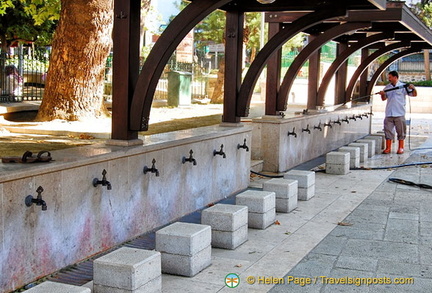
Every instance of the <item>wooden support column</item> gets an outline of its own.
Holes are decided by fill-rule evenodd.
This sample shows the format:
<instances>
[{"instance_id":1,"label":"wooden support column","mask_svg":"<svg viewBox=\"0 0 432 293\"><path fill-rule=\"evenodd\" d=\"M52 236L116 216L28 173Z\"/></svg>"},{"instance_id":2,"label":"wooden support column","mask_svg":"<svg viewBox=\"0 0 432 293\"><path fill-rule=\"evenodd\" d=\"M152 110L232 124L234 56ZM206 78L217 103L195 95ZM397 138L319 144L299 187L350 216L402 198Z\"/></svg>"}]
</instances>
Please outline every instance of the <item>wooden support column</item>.
<instances>
[{"instance_id":1,"label":"wooden support column","mask_svg":"<svg viewBox=\"0 0 432 293\"><path fill-rule=\"evenodd\" d=\"M224 92L224 96L223 115L222 122L236 123L240 122L240 117L236 116L237 102L238 93L240 88L243 57L243 35L244 13L236 11L227 11L226 16L226 33L225 56L225 69Z\"/></svg>"},{"instance_id":2,"label":"wooden support column","mask_svg":"<svg viewBox=\"0 0 432 293\"><path fill-rule=\"evenodd\" d=\"M367 67L364 72L361 74L359 82L359 97L363 97L367 95L366 93L367 93L368 78L369 70ZM369 51L367 48L363 48L361 51L361 58L362 62L367 59L367 58L369 55ZM368 97L357 101L366 101L370 98Z\"/></svg>"},{"instance_id":3,"label":"wooden support column","mask_svg":"<svg viewBox=\"0 0 432 293\"><path fill-rule=\"evenodd\" d=\"M430 65L430 54L429 50L424 50L423 52L424 56L425 72L426 76L426 80L429 81L431 80Z\"/></svg>"},{"instance_id":4,"label":"wooden support column","mask_svg":"<svg viewBox=\"0 0 432 293\"><path fill-rule=\"evenodd\" d=\"M311 55L309 59L308 78L308 92L307 109L315 110L319 106L323 106L324 100L317 101L317 96L318 90L320 71L320 58L321 48L313 53ZM318 36L319 35L309 35L309 43Z\"/></svg>"},{"instance_id":5,"label":"wooden support column","mask_svg":"<svg viewBox=\"0 0 432 293\"><path fill-rule=\"evenodd\" d=\"M121 0L114 0L114 16L113 43L113 77L112 132L112 139L117 140L130 140L137 139L138 135L137 131L129 131L130 107L136 83L138 79L139 71L139 52L140 30L140 16L141 0L135 0L125 1Z\"/></svg>"},{"instance_id":6,"label":"wooden support column","mask_svg":"<svg viewBox=\"0 0 432 293\"><path fill-rule=\"evenodd\" d=\"M267 66L266 91L265 111L265 115L278 115L277 106L277 97L280 85L281 69L282 49L278 49L275 54L270 57ZM281 28L281 23L269 23L268 39L270 39L279 32Z\"/></svg>"},{"instance_id":7,"label":"wooden support column","mask_svg":"<svg viewBox=\"0 0 432 293\"><path fill-rule=\"evenodd\" d=\"M346 60L339 68L336 73L335 76L335 97L334 101L335 105L345 103L345 92L347 76L348 67L348 63ZM338 56L348 48L348 42L345 41L343 42L338 43L336 49L337 49L336 56Z\"/></svg>"}]
</instances>

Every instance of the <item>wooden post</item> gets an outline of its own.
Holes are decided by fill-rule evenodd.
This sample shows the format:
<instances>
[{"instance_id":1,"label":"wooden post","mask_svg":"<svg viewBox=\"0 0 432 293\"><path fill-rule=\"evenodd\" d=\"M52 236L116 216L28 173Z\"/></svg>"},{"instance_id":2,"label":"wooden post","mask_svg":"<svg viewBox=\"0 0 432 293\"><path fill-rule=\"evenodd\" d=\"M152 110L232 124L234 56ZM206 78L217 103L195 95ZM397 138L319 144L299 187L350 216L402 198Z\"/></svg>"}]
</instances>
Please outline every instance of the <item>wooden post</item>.
<instances>
[{"instance_id":1,"label":"wooden post","mask_svg":"<svg viewBox=\"0 0 432 293\"><path fill-rule=\"evenodd\" d=\"M425 69L426 80L429 81L431 80L430 65L430 53L428 49L424 49L426 50L423 50L424 55L424 59Z\"/></svg>"},{"instance_id":2,"label":"wooden post","mask_svg":"<svg viewBox=\"0 0 432 293\"><path fill-rule=\"evenodd\" d=\"M266 89L265 111L265 115L278 115L277 106L277 95L280 87L281 67L282 51L280 48L274 55L270 57L267 66ZM279 32L281 23L269 23L268 36L270 40L275 34Z\"/></svg>"},{"instance_id":3,"label":"wooden post","mask_svg":"<svg viewBox=\"0 0 432 293\"><path fill-rule=\"evenodd\" d=\"M314 110L319 106L324 106L324 99L318 101L317 98L318 89L320 72L320 58L321 48L311 55L309 59L308 78L308 92L307 109ZM311 40L310 38L309 42L318 36L316 35L310 35Z\"/></svg>"},{"instance_id":4,"label":"wooden post","mask_svg":"<svg viewBox=\"0 0 432 293\"><path fill-rule=\"evenodd\" d=\"M129 131L130 106L132 99L134 90L139 74L139 54L140 32L140 20L141 0L135 0L125 1L119 0L114 0L114 18L113 41L113 83L112 126L112 134L111 136L113 140L136 140L138 136L138 131Z\"/></svg>"}]
</instances>

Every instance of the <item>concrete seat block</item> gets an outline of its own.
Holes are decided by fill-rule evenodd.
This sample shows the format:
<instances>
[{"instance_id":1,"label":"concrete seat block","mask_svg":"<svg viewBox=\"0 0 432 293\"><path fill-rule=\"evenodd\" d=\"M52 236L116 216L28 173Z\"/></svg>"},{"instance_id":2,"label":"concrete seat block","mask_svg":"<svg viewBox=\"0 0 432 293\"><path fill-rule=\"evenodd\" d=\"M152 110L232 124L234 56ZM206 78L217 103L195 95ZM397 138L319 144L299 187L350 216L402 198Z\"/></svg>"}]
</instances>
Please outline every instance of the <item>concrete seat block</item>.
<instances>
[{"instance_id":1,"label":"concrete seat block","mask_svg":"<svg viewBox=\"0 0 432 293\"><path fill-rule=\"evenodd\" d=\"M298 200L302 201L306 201L314 197L315 193L315 184L311 186L306 188L299 188L298 191Z\"/></svg>"},{"instance_id":2,"label":"concrete seat block","mask_svg":"<svg viewBox=\"0 0 432 293\"><path fill-rule=\"evenodd\" d=\"M379 132L377 133L370 134L370 136L378 138L378 141L377 139L379 146L380 144L381 150L380 148L379 152L383 149L385 148L385 135L382 131L382 133Z\"/></svg>"},{"instance_id":3,"label":"concrete seat block","mask_svg":"<svg viewBox=\"0 0 432 293\"><path fill-rule=\"evenodd\" d=\"M360 162L365 162L367 160L368 156L368 144L366 143L359 143L355 142L357 143L351 143L347 145L350 147L359 147L360 149Z\"/></svg>"},{"instance_id":4,"label":"concrete seat block","mask_svg":"<svg viewBox=\"0 0 432 293\"><path fill-rule=\"evenodd\" d=\"M279 178L275 178L267 181L263 183L263 190L266 191L270 191L275 192L276 198L284 198L297 197L298 191L298 181L296 180L287 179Z\"/></svg>"},{"instance_id":5,"label":"concrete seat block","mask_svg":"<svg viewBox=\"0 0 432 293\"><path fill-rule=\"evenodd\" d=\"M165 273L190 277L193 277L204 269L211 265L211 245L191 256L182 255L167 253L161 253L162 265L162 272Z\"/></svg>"},{"instance_id":6,"label":"concrete seat block","mask_svg":"<svg viewBox=\"0 0 432 293\"><path fill-rule=\"evenodd\" d=\"M348 164L349 166L350 158L350 153L348 152L330 152L326 154L326 167L327 165L327 164L338 165L344 165Z\"/></svg>"},{"instance_id":7,"label":"concrete seat block","mask_svg":"<svg viewBox=\"0 0 432 293\"><path fill-rule=\"evenodd\" d=\"M246 224L234 231L224 231L212 230L212 244L211 242L212 247L222 248L227 249L234 249L236 248L248 240L248 224Z\"/></svg>"},{"instance_id":8,"label":"concrete seat block","mask_svg":"<svg viewBox=\"0 0 432 293\"><path fill-rule=\"evenodd\" d=\"M248 227L250 228L261 229L265 229L271 225L275 222L276 214L276 209L274 208L264 213L257 213L249 212L248 217Z\"/></svg>"},{"instance_id":9,"label":"concrete seat block","mask_svg":"<svg viewBox=\"0 0 432 293\"><path fill-rule=\"evenodd\" d=\"M298 196L294 196L296 197L284 198L276 198L276 212L284 213L288 213L292 211L297 208L298 202Z\"/></svg>"},{"instance_id":10,"label":"concrete seat block","mask_svg":"<svg viewBox=\"0 0 432 293\"><path fill-rule=\"evenodd\" d=\"M375 155L375 143L376 143L374 139L369 139L371 140L365 139L361 139L356 141L356 142L363 143L367 143L368 145L368 157L371 157Z\"/></svg>"},{"instance_id":11,"label":"concrete seat block","mask_svg":"<svg viewBox=\"0 0 432 293\"><path fill-rule=\"evenodd\" d=\"M264 213L270 210L275 208L275 199L276 197L274 192L266 191L246 190L236 196L236 204L246 206L248 207L248 212L259 213Z\"/></svg>"},{"instance_id":12,"label":"concrete seat block","mask_svg":"<svg viewBox=\"0 0 432 293\"><path fill-rule=\"evenodd\" d=\"M159 276L142 286L134 290L130 290L117 288L106 286L94 284L93 287L93 292L96 293L158 293L162 292L162 276Z\"/></svg>"},{"instance_id":13,"label":"concrete seat block","mask_svg":"<svg viewBox=\"0 0 432 293\"><path fill-rule=\"evenodd\" d=\"M211 227L207 225L177 222L166 227L156 231L156 250L162 252L180 255L191 256L202 250L211 244Z\"/></svg>"},{"instance_id":14,"label":"concrete seat block","mask_svg":"<svg viewBox=\"0 0 432 293\"><path fill-rule=\"evenodd\" d=\"M201 224L207 225L211 226L212 232L213 230L224 231L235 231L241 227L247 225L248 217L248 207L246 206L225 204L217 204L213 206L202 211L201 220Z\"/></svg>"},{"instance_id":15,"label":"concrete seat block","mask_svg":"<svg viewBox=\"0 0 432 293\"><path fill-rule=\"evenodd\" d=\"M59 283L57 282L46 281L42 283L26 291L26 292L35 293L57 293L61 292L76 293L91 293L90 289L85 287L77 286L66 284Z\"/></svg>"},{"instance_id":16,"label":"concrete seat block","mask_svg":"<svg viewBox=\"0 0 432 293\"><path fill-rule=\"evenodd\" d=\"M94 266L94 284L116 288L130 290L134 290L146 284L161 275L161 256L159 252L125 247L123 247L114 251L95 260L93 264Z\"/></svg>"},{"instance_id":17,"label":"concrete seat block","mask_svg":"<svg viewBox=\"0 0 432 293\"><path fill-rule=\"evenodd\" d=\"M360 166L360 148L356 147L342 147L337 150L340 152L349 152L350 154L350 168L359 168Z\"/></svg>"},{"instance_id":18,"label":"concrete seat block","mask_svg":"<svg viewBox=\"0 0 432 293\"><path fill-rule=\"evenodd\" d=\"M374 135L370 135L363 138L366 139L371 139L375 140L375 154L379 154L381 152L383 144L383 138L382 136ZM384 143L385 145L385 141L384 139Z\"/></svg>"},{"instance_id":19,"label":"concrete seat block","mask_svg":"<svg viewBox=\"0 0 432 293\"><path fill-rule=\"evenodd\" d=\"M326 173L329 174L340 175L344 175L348 174L350 168L350 164L348 161L348 163L343 165L341 164L327 164L326 162Z\"/></svg>"},{"instance_id":20,"label":"concrete seat block","mask_svg":"<svg viewBox=\"0 0 432 293\"><path fill-rule=\"evenodd\" d=\"M315 184L315 172L311 171L299 170L290 170L284 174L284 179L298 180L298 187L301 188L305 188L311 186Z\"/></svg>"}]
</instances>

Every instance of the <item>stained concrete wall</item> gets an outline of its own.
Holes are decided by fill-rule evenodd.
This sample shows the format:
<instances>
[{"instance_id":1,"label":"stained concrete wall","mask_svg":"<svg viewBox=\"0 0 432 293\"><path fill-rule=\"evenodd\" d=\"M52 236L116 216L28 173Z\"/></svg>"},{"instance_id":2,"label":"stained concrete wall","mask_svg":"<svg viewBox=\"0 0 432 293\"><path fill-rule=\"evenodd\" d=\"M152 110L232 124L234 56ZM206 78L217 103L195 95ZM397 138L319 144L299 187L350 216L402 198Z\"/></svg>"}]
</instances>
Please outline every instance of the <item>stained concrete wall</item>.
<instances>
[{"instance_id":1,"label":"stained concrete wall","mask_svg":"<svg viewBox=\"0 0 432 293\"><path fill-rule=\"evenodd\" d=\"M253 119L252 159L257 160L263 160L263 171L278 172L283 172L300 164L315 158L328 152L365 136L370 133L370 116L364 116L355 120L349 119L349 123L341 122L341 125L332 123L335 121L344 119L348 117L360 116L371 112L371 105L363 105L350 108L341 108L337 110L329 112L324 112L283 118L279 117L265 117L258 119ZM297 136L288 136L288 132L293 132L294 127ZM324 124L331 122L331 127L325 127ZM301 131L309 126L310 132ZM313 128L320 125L322 129L322 131Z\"/></svg>"},{"instance_id":2,"label":"stained concrete wall","mask_svg":"<svg viewBox=\"0 0 432 293\"><path fill-rule=\"evenodd\" d=\"M251 127L226 127L214 126L144 137L144 146L129 147L94 145L51 152L54 160L49 163L27 164L0 164L0 292L7 292L20 287L36 279L168 223L180 217L247 188L249 181L250 153L236 147L246 139L249 146L251 142ZM42 211L40 206L27 207L24 202L26 195L36 196L38 185L44 188L42 196L48 207L47 211ZM107 179L112 185L112 191L101 186L93 187L93 178L101 179L103 168L107 171ZM159 178L151 173L143 174L144 166L151 167L153 157L160 174ZM196 167L189 163L182 164L182 156L188 157L191 149L197 162ZM226 159L212 154L214 150L219 151L223 143Z\"/></svg>"}]
</instances>

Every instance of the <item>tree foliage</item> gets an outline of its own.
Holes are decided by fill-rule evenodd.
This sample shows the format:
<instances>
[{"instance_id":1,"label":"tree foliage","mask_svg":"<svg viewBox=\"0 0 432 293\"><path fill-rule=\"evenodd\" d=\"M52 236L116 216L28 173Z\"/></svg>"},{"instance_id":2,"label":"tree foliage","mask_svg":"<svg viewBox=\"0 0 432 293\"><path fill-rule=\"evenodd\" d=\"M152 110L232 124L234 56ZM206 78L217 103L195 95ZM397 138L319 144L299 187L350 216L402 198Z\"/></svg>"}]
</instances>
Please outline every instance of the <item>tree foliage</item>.
<instances>
[{"instance_id":1,"label":"tree foliage","mask_svg":"<svg viewBox=\"0 0 432 293\"><path fill-rule=\"evenodd\" d=\"M420 19L430 28L432 28L432 4L431 0L422 0L418 3L414 4L411 8L415 14L417 14Z\"/></svg>"},{"instance_id":2,"label":"tree foliage","mask_svg":"<svg viewBox=\"0 0 432 293\"><path fill-rule=\"evenodd\" d=\"M23 43L34 43L37 45L47 45L51 42L53 33L60 15L60 0L5 0L0 3L0 39L1 47L5 52L8 47L15 45L20 42Z\"/></svg>"}]
</instances>

